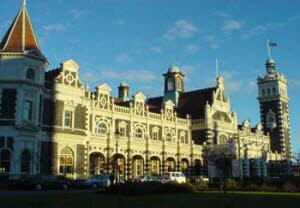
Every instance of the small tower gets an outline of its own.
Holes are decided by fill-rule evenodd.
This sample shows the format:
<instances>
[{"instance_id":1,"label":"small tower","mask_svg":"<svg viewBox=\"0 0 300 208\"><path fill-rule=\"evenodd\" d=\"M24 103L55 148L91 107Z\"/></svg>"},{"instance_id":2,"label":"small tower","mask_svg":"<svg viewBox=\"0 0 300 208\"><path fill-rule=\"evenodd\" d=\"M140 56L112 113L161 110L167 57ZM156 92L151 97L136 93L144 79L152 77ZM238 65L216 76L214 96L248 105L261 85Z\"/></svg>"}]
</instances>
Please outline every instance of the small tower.
<instances>
[{"instance_id":1,"label":"small tower","mask_svg":"<svg viewBox=\"0 0 300 208\"><path fill-rule=\"evenodd\" d=\"M178 100L180 93L184 92L184 75L181 71L177 66L174 65L169 68L167 73L163 74L165 80L164 89L164 102L168 100L172 100L172 101L177 107Z\"/></svg>"},{"instance_id":2,"label":"small tower","mask_svg":"<svg viewBox=\"0 0 300 208\"><path fill-rule=\"evenodd\" d=\"M129 95L129 88L128 84L124 81L122 81L119 86L118 89L118 98L125 102L125 101L129 101L130 100Z\"/></svg>"},{"instance_id":3,"label":"small tower","mask_svg":"<svg viewBox=\"0 0 300 208\"><path fill-rule=\"evenodd\" d=\"M291 150L290 127L290 123L288 106L287 81L285 77L276 70L276 64L275 60L270 57L266 61L266 75L263 77L259 76L257 80L259 94L258 98L260 107L261 121L265 133L269 133L271 138L271 150L275 152L276 151L281 154L288 160L291 156Z\"/></svg>"}]
</instances>

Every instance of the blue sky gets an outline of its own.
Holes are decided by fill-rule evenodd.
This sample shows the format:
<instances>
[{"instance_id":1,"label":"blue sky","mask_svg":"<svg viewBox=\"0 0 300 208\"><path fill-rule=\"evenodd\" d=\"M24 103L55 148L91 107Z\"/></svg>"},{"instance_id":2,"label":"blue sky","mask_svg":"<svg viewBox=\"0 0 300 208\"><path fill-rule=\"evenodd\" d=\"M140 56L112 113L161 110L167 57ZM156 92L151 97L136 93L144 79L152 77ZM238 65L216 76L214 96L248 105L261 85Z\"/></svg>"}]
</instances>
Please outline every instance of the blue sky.
<instances>
[{"instance_id":1,"label":"blue sky","mask_svg":"<svg viewBox=\"0 0 300 208\"><path fill-rule=\"evenodd\" d=\"M146 95L155 96L162 94L163 79L162 75L172 63L180 66L186 75L186 90L215 86L215 57L219 59L220 72L225 78L225 85L227 93L230 97L233 111L237 111L239 120L250 119L253 126L259 122L259 109L257 99L256 79L258 74L265 74L264 64L267 57L266 40L270 39L277 42L279 46L272 49L272 54L276 61L278 70L286 76L289 82L290 112L293 150L300 150L299 107L300 73L298 68L300 27L300 1L262 0L251 1L233 0L187 0L183 1L175 0L109 0L27 0L27 5L35 31L44 54L50 62L49 70L57 67L62 61L73 58L80 66L80 73L82 81L89 84L91 89L101 83L107 83L112 87L114 96L117 92L117 87L121 80L125 79L130 85L132 94L141 91ZM0 35L2 37L21 6L21 0L1 0Z\"/></svg>"}]
</instances>

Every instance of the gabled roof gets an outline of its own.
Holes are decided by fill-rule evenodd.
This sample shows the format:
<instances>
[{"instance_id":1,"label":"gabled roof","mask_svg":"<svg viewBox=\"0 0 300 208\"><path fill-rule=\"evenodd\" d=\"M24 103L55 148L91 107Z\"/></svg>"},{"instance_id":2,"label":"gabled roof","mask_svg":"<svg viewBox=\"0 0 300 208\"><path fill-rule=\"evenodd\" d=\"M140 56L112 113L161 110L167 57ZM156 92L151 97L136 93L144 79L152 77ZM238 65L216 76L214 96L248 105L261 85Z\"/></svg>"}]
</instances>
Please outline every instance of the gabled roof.
<instances>
[{"instance_id":1,"label":"gabled roof","mask_svg":"<svg viewBox=\"0 0 300 208\"><path fill-rule=\"evenodd\" d=\"M27 50L35 49L39 51L40 51L39 45L38 43L33 29L31 23L26 6L25 2L15 18L5 35L0 44L0 52L23 52Z\"/></svg>"}]
</instances>

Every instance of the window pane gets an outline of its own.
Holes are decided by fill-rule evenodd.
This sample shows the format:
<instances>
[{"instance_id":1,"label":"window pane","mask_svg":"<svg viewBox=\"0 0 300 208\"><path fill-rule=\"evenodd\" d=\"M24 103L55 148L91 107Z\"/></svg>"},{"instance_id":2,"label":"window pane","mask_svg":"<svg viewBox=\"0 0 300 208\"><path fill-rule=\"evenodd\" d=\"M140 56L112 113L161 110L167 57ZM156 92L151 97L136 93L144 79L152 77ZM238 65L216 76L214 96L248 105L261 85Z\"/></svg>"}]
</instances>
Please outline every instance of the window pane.
<instances>
[{"instance_id":1,"label":"window pane","mask_svg":"<svg viewBox=\"0 0 300 208\"><path fill-rule=\"evenodd\" d=\"M65 111L65 113L64 126L69 127L71 127L72 123L72 112L70 111Z\"/></svg>"}]
</instances>

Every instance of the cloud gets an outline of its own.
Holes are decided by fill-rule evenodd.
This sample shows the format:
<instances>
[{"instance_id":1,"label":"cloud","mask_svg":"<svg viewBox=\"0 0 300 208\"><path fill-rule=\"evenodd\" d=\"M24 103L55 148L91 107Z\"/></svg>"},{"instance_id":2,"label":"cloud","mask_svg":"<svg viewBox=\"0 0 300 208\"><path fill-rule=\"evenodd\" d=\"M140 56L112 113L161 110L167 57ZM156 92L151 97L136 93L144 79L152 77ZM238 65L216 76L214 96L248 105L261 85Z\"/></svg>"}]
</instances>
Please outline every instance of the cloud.
<instances>
[{"instance_id":1,"label":"cloud","mask_svg":"<svg viewBox=\"0 0 300 208\"><path fill-rule=\"evenodd\" d=\"M116 23L116 24L121 26L125 24L125 21L122 19L118 19Z\"/></svg>"},{"instance_id":2,"label":"cloud","mask_svg":"<svg viewBox=\"0 0 300 208\"><path fill-rule=\"evenodd\" d=\"M66 29L67 27L67 25L59 23L57 23L55 24L43 25L42 28L47 31L62 31Z\"/></svg>"},{"instance_id":3,"label":"cloud","mask_svg":"<svg viewBox=\"0 0 300 208\"><path fill-rule=\"evenodd\" d=\"M212 49L218 49L219 47L220 46L216 43L213 43L209 45L209 48Z\"/></svg>"},{"instance_id":4,"label":"cloud","mask_svg":"<svg viewBox=\"0 0 300 208\"><path fill-rule=\"evenodd\" d=\"M185 47L186 52L188 52L190 54L194 54L199 50L199 46L198 46L194 44L190 44Z\"/></svg>"},{"instance_id":5,"label":"cloud","mask_svg":"<svg viewBox=\"0 0 300 208\"><path fill-rule=\"evenodd\" d=\"M287 22L281 21L283 22L278 22L268 23L260 25L257 25L244 32L241 37L243 39L248 39L254 36L257 36L265 33L269 31L285 27L287 24Z\"/></svg>"},{"instance_id":6,"label":"cloud","mask_svg":"<svg viewBox=\"0 0 300 208\"><path fill-rule=\"evenodd\" d=\"M109 69L105 70L102 70L100 73L100 77L104 78L105 79L118 79L116 80L123 79L129 81L141 82L145 82L152 81L156 79L156 77L151 71L145 70L131 70L123 71L121 72Z\"/></svg>"},{"instance_id":7,"label":"cloud","mask_svg":"<svg viewBox=\"0 0 300 208\"><path fill-rule=\"evenodd\" d=\"M160 54L161 52L162 54L162 50L163 51L161 47L157 46L152 46L150 49L152 52Z\"/></svg>"},{"instance_id":8,"label":"cloud","mask_svg":"<svg viewBox=\"0 0 300 208\"><path fill-rule=\"evenodd\" d=\"M224 26L222 28L223 31L227 32L241 29L244 23L240 21L235 20L231 19L233 20L226 20Z\"/></svg>"},{"instance_id":9,"label":"cloud","mask_svg":"<svg viewBox=\"0 0 300 208\"><path fill-rule=\"evenodd\" d=\"M172 25L172 27L167 30L163 37L168 40L174 40L177 38L189 38L193 36L198 30L198 28L192 23L185 20L182 19L177 21Z\"/></svg>"},{"instance_id":10,"label":"cloud","mask_svg":"<svg viewBox=\"0 0 300 208\"><path fill-rule=\"evenodd\" d=\"M125 53L121 53L117 55L116 60L117 62L121 63L126 62L130 62L131 60L129 54L124 52Z\"/></svg>"},{"instance_id":11,"label":"cloud","mask_svg":"<svg viewBox=\"0 0 300 208\"><path fill-rule=\"evenodd\" d=\"M75 19L77 19L81 18L81 17L91 13L91 11L87 9L72 9L70 12L71 16Z\"/></svg>"}]
</instances>

